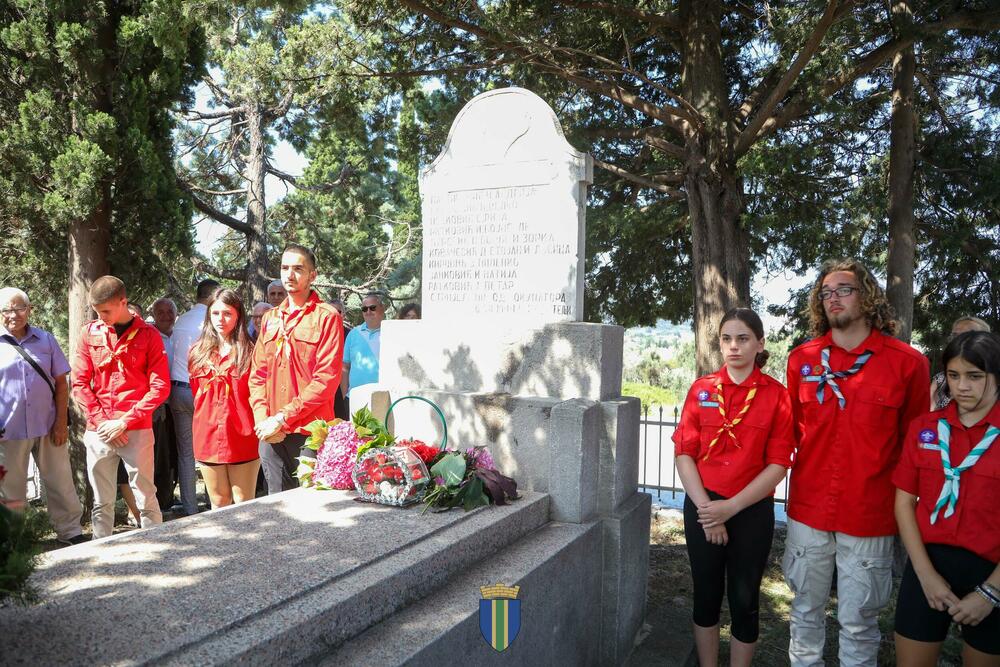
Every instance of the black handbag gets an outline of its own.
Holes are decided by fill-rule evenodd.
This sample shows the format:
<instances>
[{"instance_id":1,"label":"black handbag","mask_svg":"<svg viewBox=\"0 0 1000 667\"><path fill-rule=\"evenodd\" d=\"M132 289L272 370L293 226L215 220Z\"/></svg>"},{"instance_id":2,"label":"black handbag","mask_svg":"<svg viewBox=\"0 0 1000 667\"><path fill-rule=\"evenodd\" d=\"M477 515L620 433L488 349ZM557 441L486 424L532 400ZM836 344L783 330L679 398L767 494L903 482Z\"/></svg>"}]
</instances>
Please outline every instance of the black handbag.
<instances>
[{"instance_id":1,"label":"black handbag","mask_svg":"<svg viewBox=\"0 0 1000 667\"><path fill-rule=\"evenodd\" d=\"M2 335L0 339L12 346L32 367L43 379L49 387L53 397L54 402L56 395L55 387L51 378L43 370L39 365L13 337L9 335ZM67 425L72 426L72 411L67 408Z\"/></svg>"}]
</instances>

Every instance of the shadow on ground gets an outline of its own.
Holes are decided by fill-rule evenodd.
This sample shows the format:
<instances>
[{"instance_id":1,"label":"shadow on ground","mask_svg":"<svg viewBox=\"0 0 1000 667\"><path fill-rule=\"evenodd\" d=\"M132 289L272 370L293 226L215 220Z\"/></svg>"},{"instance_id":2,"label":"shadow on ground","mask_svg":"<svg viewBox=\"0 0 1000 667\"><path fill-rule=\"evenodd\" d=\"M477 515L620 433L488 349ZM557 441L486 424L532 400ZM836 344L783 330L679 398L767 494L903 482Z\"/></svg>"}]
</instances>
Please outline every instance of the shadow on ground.
<instances>
[{"instance_id":1,"label":"shadow on ground","mask_svg":"<svg viewBox=\"0 0 1000 667\"><path fill-rule=\"evenodd\" d=\"M626 663L630 667L697 665L693 650L691 626L692 600L690 570L686 548L681 513L676 510L654 510L651 528L646 628L648 632L636 647ZM760 635L753 664L762 666L787 665L789 609L791 594L782 576L780 563L783 552L786 532L784 526L777 526L768 565L762 584L760 616ZM892 600L879 618L883 637L879 655L879 665L895 665L892 633L896 594L899 583L897 579ZM836 598L834 594L827 608L827 637L824 654L825 664L837 664L838 636L839 627L836 622ZM953 627L951 636L946 641L938 667L961 666L961 643ZM719 664L728 665L729 631L729 614L724 600L722 614L722 640Z\"/></svg>"}]
</instances>

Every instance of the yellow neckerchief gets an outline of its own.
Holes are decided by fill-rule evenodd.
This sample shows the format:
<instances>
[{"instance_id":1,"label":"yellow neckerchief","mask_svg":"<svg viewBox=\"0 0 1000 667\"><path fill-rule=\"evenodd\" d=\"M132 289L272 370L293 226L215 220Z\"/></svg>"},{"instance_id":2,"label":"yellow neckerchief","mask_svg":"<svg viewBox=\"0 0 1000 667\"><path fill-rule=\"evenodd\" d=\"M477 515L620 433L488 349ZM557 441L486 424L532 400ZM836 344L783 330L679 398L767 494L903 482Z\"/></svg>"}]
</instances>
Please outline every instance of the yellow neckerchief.
<instances>
[{"instance_id":1,"label":"yellow neckerchief","mask_svg":"<svg viewBox=\"0 0 1000 667\"><path fill-rule=\"evenodd\" d=\"M117 347L112 348L108 340L108 331L105 331L105 345L110 353L110 356L107 361L98 367L99 370L106 370L113 362L117 362L119 372L124 373L124 364L121 357L127 350L132 339L137 335L140 325L133 323L131 330L124 338L118 340Z\"/></svg>"},{"instance_id":2,"label":"yellow neckerchief","mask_svg":"<svg viewBox=\"0 0 1000 667\"><path fill-rule=\"evenodd\" d=\"M702 462L708 459L712 449L719 441L724 434L730 437L737 448L742 448L734 432L734 427L740 423L748 411L757 392L757 382L755 381L751 386L742 407L736 417L730 421L727 417L723 394L723 385L721 376L715 387L716 393L716 399L719 411L723 419L723 423L719 430L709 445L704 456L702 458Z\"/></svg>"},{"instance_id":3,"label":"yellow neckerchief","mask_svg":"<svg viewBox=\"0 0 1000 667\"><path fill-rule=\"evenodd\" d=\"M227 399L230 393L230 386L229 377L232 366L230 354L223 356L216 352L213 356L217 358L217 363L214 363L210 360L207 365L205 379L200 388L199 394L212 383L221 382L225 388L225 392Z\"/></svg>"},{"instance_id":4,"label":"yellow neckerchief","mask_svg":"<svg viewBox=\"0 0 1000 667\"><path fill-rule=\"evenodd\" d=\"M280 355L284 349L286 357L290 357L292 346L290 336L291 332L299 323L306 314L316 307L317 300L312 299L310 294L310 297L304 305L293 313L279 310L277 319L278 325L278 331L276 339L276 352ZM289 316L286 323L286 316Z\"/></svg>"}]
</instances>

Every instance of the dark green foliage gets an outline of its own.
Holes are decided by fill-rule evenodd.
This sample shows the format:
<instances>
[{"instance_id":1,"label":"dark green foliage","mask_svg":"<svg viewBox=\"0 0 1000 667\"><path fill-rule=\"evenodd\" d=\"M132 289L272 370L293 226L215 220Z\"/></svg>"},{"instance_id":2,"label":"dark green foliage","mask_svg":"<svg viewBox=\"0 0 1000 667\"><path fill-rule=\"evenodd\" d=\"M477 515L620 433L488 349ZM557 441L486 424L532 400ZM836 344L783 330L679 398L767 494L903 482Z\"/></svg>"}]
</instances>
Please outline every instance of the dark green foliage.
<instances>
[{"instance_id":1,"label":"dark green foliage","mask_svg":"<svg viewBox=\"0 0 1000 667\"><path fill-rule=\"evenodd\" d=\"M86 218L103 204L106 186L112 227L109 255L111 270L126 281L133 299L145 304L170 289L171 278L185 276L183 258L192 252L191 209L174 182L171 106L184 96L202 57L199 30L182 18L180 2L0 2L0 69L2 80L0 103L0 239L0 284L21 286L38 306L35 319L65 337L69 225Z\"/></svg>"},{"instance_id":2,"label":"dark green foliage","mask_svg":"<svg viewBox=\"0 0 1000 667\"><path fill-rule=\"evenodd\" d=\"M8 600L21 604L27 604L37 599L36 591L28 584L28 578L35 569L40 551L39 542L49 529L49 523L46 515L29 506L24 513L12 512L0 504L0 604Z\"/></svg>"}]
</instances>

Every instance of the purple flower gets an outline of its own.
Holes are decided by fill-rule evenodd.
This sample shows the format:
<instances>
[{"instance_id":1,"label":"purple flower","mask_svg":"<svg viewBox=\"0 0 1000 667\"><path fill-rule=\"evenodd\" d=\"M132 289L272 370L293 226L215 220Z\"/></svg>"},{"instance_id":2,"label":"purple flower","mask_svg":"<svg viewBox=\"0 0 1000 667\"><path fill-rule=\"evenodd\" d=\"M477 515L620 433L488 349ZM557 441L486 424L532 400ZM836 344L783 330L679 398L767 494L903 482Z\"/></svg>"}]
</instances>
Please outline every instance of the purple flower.
<instances>
[{"instance_id":1,"label":"purple flower","mask_svg":"<svg viewBox=\"0 0 1000 667\"><path fill-rule=\"evenodd\" d=\"M434 484L438 486L442 486L446 483L445 482L444 478L440 476L436 476L434 479Z\"/></svg>"},{"instance_id":2,"label":"purple flower","mask_svg":"<svg viewBox=\"0 0 1000 667\"><path fill-rule=\"evenodd\" d=\"M486 447L474 447L466 450L466 458L472 463L474 467L490 470L495 470L495 463L489 451Z\"/></svg>"},{"instance_id":3,"label":"purple flower","mask_svg":"<svg viewBox=\"0 0 1000 667\"><path fill-rule=\"evenodd\" d=\"M339 489L354 489L352 474L358 448L362 444L368 440L359 437L353 425L345 421L330 428L326 439L317 452L315 469L313 475L314 479L321 480L332 488Z\"/></svg>"}]
</instances>

